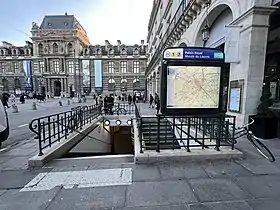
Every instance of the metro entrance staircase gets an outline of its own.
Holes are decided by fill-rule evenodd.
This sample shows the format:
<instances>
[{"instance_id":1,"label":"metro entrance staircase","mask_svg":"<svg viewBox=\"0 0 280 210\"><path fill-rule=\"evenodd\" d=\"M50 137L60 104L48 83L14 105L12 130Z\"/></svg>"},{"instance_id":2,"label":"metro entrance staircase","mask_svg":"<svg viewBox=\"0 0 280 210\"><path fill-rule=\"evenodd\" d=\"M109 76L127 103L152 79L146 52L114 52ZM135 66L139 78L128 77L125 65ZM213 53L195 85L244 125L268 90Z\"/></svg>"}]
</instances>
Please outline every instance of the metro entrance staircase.
<instances>
[{"instance_id":1,"label":"metro entrance staircase","mask_svg":"<svg viewBox=\"0 0 280 210\"><path fill-rule=\"evenodd\" d=\"M160 119L160 123L158 125L158 119L154 117L142 117L141 120L142 141L144 145L145 148L149 150L155 150L157 146L157 140L159 134L159 141L160 149L180 149L178 142L173 130L171 122L164 118Z\"/></svg>"}]
</instances>

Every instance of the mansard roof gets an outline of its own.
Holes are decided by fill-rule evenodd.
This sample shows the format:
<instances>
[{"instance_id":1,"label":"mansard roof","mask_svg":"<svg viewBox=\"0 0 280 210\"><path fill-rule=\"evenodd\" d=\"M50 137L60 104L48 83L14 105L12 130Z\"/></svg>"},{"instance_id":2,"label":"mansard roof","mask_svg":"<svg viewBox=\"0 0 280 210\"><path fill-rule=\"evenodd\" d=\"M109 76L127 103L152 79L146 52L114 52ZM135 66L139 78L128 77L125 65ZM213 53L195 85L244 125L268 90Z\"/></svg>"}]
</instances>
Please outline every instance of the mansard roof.
<instances>
[{"instance_id":1,"label":"mansard roof","mask_svg":"<svg viewBox=\"0 0 280 210\"><path fill-rule=\"evenodd\" d=\"M74 28L74 24L75 20L74 15L70 15L64 14L66 15L49 15L45 16L42 23L40 27L40 29L72 29Z\"/></svg>"}]
</instances>

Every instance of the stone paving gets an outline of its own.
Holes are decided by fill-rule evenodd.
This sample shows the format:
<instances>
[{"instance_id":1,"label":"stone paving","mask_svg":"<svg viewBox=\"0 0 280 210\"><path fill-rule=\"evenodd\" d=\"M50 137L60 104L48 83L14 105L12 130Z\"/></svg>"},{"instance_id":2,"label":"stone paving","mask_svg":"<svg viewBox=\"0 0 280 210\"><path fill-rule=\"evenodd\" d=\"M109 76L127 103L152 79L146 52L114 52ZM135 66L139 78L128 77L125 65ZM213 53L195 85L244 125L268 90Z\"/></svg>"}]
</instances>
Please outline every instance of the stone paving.
<instances>
[{"instance_id":1,"label":"stone paving","mask_svg":"<svg viewBox=\"0 0 280 210\"><path fill-rule=\"evenodd\" d=\"M115 163L105 162L101 164L96 164L90 159L73 159L66 162L54 161L39 169L28 169L26 159L37 152L36 140L27 141L10 150L0 154L0 209L15 210L22 209L34 210L40 209L69 210L73 209L102 210L114 209L119 210L223 210L279 210L280 202L280 139L267 140L263 142L269 147L276 157L276 162L272 163L260 156L247 139L241 139L236 146L245 153L245 159L237 161L193 162L186 163L162 162L152 165L135 165L131 163ZM75 172L87 174L94 173L97 180L107 174L106 169L115 169L121 171L128 168L131 170L131 181L124 185L79 187L79 185L74 185L68 188L63 185L64 181L57 183L55 187L49 190L23 191L22 189L36 177L45 174L49 175L48 179L57 173L66 172L70 174ZM94 172L98 170L100 174Z\"/></svg>"}]
</instances>

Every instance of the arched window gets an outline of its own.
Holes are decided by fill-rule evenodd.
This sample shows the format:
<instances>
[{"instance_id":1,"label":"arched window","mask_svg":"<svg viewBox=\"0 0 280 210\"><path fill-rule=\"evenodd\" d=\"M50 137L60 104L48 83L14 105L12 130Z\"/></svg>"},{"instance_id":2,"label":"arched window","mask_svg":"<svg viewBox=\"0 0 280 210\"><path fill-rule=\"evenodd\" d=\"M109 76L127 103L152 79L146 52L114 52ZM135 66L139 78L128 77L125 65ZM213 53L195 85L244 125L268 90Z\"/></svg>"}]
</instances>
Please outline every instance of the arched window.
<instances>
[{"instance_id":1,"label":"arched window","mask_svg":"<svg viewBox=\"0 0 280 210\"><path fill-rule=\"evenodd\" d=\"M3 91L5 92L9 92L9 86L8 81L5 77L3 80L2 78Z\"/></svg>"},{"instance_id":2,"label":"arched window","mask_svg":"<svg viewBox=\"0 0 280 210\"><path fill-rule=\"evenodd\" d=\"M73 45L70 43L68 43L67 46L67 52L69 53L73 53Z\"/></svg>"},{"instance_id":3,"label":"arched window","mask_svg":"<svg viewBox=\"0 0 280 210\"><path fill-rule=\"evenodd\" d=\"M17 52L15 48L13 51L13 55L17 55Z\"/></svg>"},{"instance_id":4,"label":"arched window","mask_svg":"<svg viewBox=\"0 0 280 210\"><path fill-rule=\"evenodd\" d=\"M133 82L133 90L138 90L140 87L140 80L138 79L134 79Z\"/></svg>"},{"instance_id":5,"label":"arched window","mask_svg":"<svg viewBox=\"0 0 280 210\"><path fill-rule=\"evenodd\" d=\"M38 46L38 52L39 54L43 54L44 50L43 48L43 44L41 43L39 43Z\"/></svg>"},{"instance_id":6,"label":"arched window","mask_svg":"<svg viewBox=\"0 0 280 210\"><path fill-rule=\"evenodd\" d=\"M115 91L115 80L113 79L109 79L108 84L108 90L111 91Z\"/></svg>"},{"instance_id":7,"label":"arched window","mask_svg":"<svg viewBox=\"0 0 280 210\"><path fill-rule=\"evenodd\" d=\"M0 55L4 55L4 50L1 49L0 54Z\"/></svg>"},{"instance_id":8,"label":"arched window","mask_svg":"<svg viewBox=\"0 0 280 210\"><path fill-rule=\"evenodd\" d=\"M125 79L121 79L121 91L127 91L127 80Z\"/></svg>"},{"instance_id":9,"label":"arched window","mask_svg":"<svg viewBox=\"0 0 280 210\"><path fill-rule=\"evenodd\" d=\"M58 53L58 46L55 42L53 45L53 52L54 54Z\"/></svg>"},{"instance_id":10,"label":"arched window","mask_svg":"<svg viewBox=\"0 0 280 210\"><path fill-rule=\"evenodd\" d=\"M88 53L88 49L86 47L84 50L84 55L87 55Z\"/></svg>"}]
</instances>

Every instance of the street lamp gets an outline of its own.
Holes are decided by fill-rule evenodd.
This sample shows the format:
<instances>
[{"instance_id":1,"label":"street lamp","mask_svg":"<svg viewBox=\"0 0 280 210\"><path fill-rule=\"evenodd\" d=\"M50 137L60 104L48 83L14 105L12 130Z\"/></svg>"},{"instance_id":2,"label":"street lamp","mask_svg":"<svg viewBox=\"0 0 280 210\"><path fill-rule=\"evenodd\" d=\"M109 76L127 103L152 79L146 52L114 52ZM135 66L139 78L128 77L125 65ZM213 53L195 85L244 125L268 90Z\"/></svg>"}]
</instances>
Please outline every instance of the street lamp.
<instances>
[{"instance_id":1,"label":"street lamp","mask_svg":"<svg viewBox=\"0 0 280 210\"><path fill-rule=\"evenodd\" d=\"M206 44L210 37L210 28L207 23L203 29L202 30L202 34L203 46L204 48Z\"/></svg>"}]
</instances>

